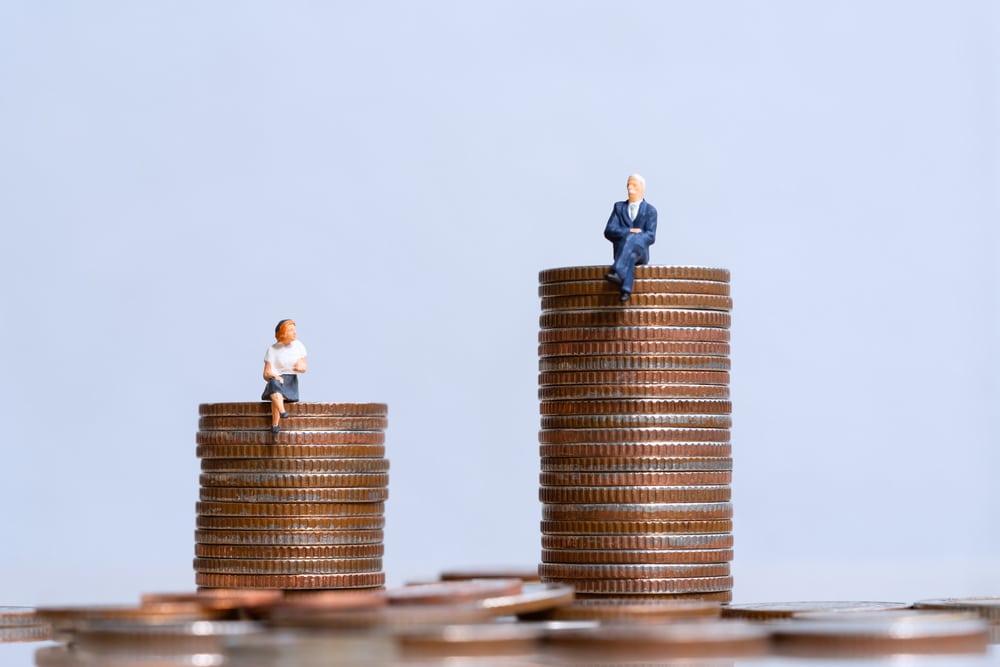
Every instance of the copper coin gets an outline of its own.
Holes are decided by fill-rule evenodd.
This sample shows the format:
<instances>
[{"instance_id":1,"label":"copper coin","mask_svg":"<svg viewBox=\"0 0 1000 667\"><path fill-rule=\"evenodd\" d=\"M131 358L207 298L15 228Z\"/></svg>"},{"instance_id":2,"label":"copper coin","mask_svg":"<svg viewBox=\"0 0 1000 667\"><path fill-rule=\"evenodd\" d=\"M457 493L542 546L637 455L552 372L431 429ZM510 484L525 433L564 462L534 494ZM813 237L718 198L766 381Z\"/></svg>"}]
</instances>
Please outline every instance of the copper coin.
<instances>
[{"instance_id":1,"label":"copper coin","mask_svg":"<svg viewBox=\"0 0 1000 667\"><path fill-rule=\"evenodd\" d=\"M540 405L541 415L651 415L674 414L731 414L733 404L727 400L652 400L585 400L563 401L543 401Z\"/></svg>"},{"instance_id":2,"label":"copper coin","mask_svg":"<svg viewBox=\"0 0 1000 667\"><path fill-rule=\"evenodd\" d=\"M30 642L43 641L53 638L53 630L52 626L46 623L41 624L18 626L0 626L0 643Z\"/></svg>"},{"instance_id":3,"label":"copper coin","mask_svg":"<svg viewBox=\"0 0 1000 667\"><path fill-rule=\"evenodd\" d=\"M99 620L123 620L137 622L153 622L164 623L173 622L224 619L227 615L229 610L209 609L195 602L166 602L139 606L125 605L89 605L40 607L35 611L40 622L49 623L57 636L73 632L84 623Z\"/></svg>"},{"instance_id":4,"label":"copper coin","mask_svg":"<svg viewBox=\"0 0 1000 667\"><path fill-rule=\"evenodd\" d=\"M298 589L351 588L375 588L384 586L386 576L380 572L329 574L309 575L250 575L203 573L196 573L196 585L212 588L265 588Z\"/></svg>"},{"instance_id":5,"label":"copper coin","mask_svg":"<svg viewBox=\"0 0 1000 667\"><path fill-rule=\"evenodd\" d=\"M619 599L627 599L630 601L659 600L693 600L710 601L722 603L727 603L731 601L732 597L732 590L727 590L723 591L668 594L664 593L636 594L631 594ZM589 599L614 599L615 596L607 594L578 592L575 598L580 600Z\"/></svg>"},{"instance_id":6,"label":"copper coin","mask_svg":"<svg viewBox=\"0 0 1000 667\"><path fill-rule=\"evenodd\" d=\"M695 310L730 311L734 305L731 297L707 294L680 294L646 293L634 288L631 298L627 303L628 308L684 309ZM613 292L606 292L598 294L570 295L545 297L541 298L541 307L544 312L562 312L580 310L592 310L602 308L621 307L620 294Z\"/></svg>"},{"instance_id":7,"label":"copper coin","mask_svg":"<svg viewBox=\"0 0 1000 667\"><path fill-rule=\"evenodd\" d=\"M750 620L771 620L785 618L790 618L795 614L805 612L836 612L853 613L865 611L880 611L905 609L909 607L908 603L894 602L850 601L799 601L795 602L779 602L740 604L730 605L724 608L722 612L723 617L730 618L740 618Z\"/></svg>"},{"instance_id":8,"label":"copper coin","mask_svg":"<svg viewBox=\"0 0 1000 667\"><path fill-rule=\"evenodd\" d=\"M711 503L682 503L557 504L547 504L542 506L542 518L546 521L667 521L700 519L727 519L732 517L733 510L732 504L727 502Z\"/></svg>"},{"instance_id":9,"label":"copper coin","mask_svg":"<svg viewBox=\"0 0 1000 667\"><path fill-rule=\"evenodd\" d=\"M388 488L361 488L287 488L202 487L199 492L200 501L213 502L267 503L354 503L367 504L385 501L388 497Z\"/></svg>"},{"instance_id":10,"label":"copper coin","mask_svg":"<svg viewBox=\"0 0 1000 667\"><path fill-rule=\"evenodd\" d=\"M718 268L683 266L640 265L635 267L635 272L634 276L636 280L690 280L711 281L727 283L730 279L730 272L725 269ZM603 280L609 269L610 263L604 265L565 267L546 269L539 272L539 283L587 281Z\"/></svg>"},{"instance_id":11,"label":"copper coin","mask_svg":"<svg viewBox=\"0 0 1000 667\"><path fill-rule=\"evenodd\" d=\"M701 457L732 457L732 447L730 443L706 442L622 442L613 444L603 443L545 444L539 445L540 455L544 458L568 457L575 458L618 458L625 457L648 458Z\"/></svg>"},{"instance_id":12,"label":"copper coin","mask_svg":"<svg viewBox=\"0 0 1000 667\"><path fill-rule=\"evenodd\" d=\"M334 574L364 572L378 572L382 570L382 558L352 558L330 559L307 558L301 559L270 559L194 558L194 571L204 573L271 575Z\"/></svg>"},{"instance_id":13,"label":"copper coin","mask_svg":"<svg viewBox=\"0 0 1000 667\"><path fill-rule=\"evenodd\" d=\"M584 325L577 327L567 327L556 329L543 329L539 331L538 338L539 344L579 342L616 342L653 341L712 342L728 343L731 335L728 329L713 327L650 326L590 326Z\"/></svg>"},{"instance_id":14,"label":"copper coin","mask_svg":"<svg viewBox=\"0 0 1000 667\"><path fill-rule=\"evenodd\" d=\"M654 486L715 485L730 484L732 475L730 471L704 471L702 472L590 472L542 472L539 476L541 485L546 486Z\"/></svg>"},{"instance_id":15,"label":"copper coin","mask_svg":"<svg viewBox=\"0 0 1000 667\"><path fill-rule=\"evenodd\" d=\"M665 458L635 457L541 457L541 468L542 472L558 472L562 471L577 472L593 471L610 472L656 472L679 471L714 471L723 470L727 471L732 469L732 459L728 457L669 457Z\"/></svg>"},{"instance_id":16,"label":"copper coin","mask_svg":"<svg viewBox=\"0 0 1000 667\"><path fill-rule=\"evenodd\" d=\"M654 279L634 280L634 292L645 294L711 294L725 296L730 295L730 286L728 282L696 280ZM541 284L538 289L538 296L542 298L560 296L611 293L617 296L620 288L603 278L599 280L586 280Z\"/></svg>"},{"instance_id":17,"label":"copper coin","mask_svg":"<svg viewBox=\"0 0 1000 667\"><path fill-rule=\"evenodd\" d=\"M203 516L264 517L305 517L309 516L326 517L367 516L380 516L384 514L384 503L270 503L238 502L197 502L196 507L197 513Z\"/></svg>"},{"instance_id":18,"label":"copper coin","mask_svg":"<svg viewBox=\"0 0 1000 667\"><path fill-rule=\"evenodd\" d=\"M385 445L285 445L271 444L269 445L199 445L196 450L197 456L202 459L245 459L276 458L293 459L300 458L311 459L330 458L334 459L363 458L382 459L385 454Z\"/></svg>"},{"instance_id":19,"label":"copper coin","mask_svg":"<svg viewBox=\"0 0 1000 667\"><path fill-rule=\"evenodd\" d=\"M197 529L234 530L260 531L265 530L283 531L310 530L330 531L339 530L382 530L386 521L382 514L373 516L297 517L249 517L217 516L197 516L196 521Z\"/></svg>"},{"instance_id":20,"label":"copper coin","mask_svg":"<svg viewBox=\"0 0 1000 667\"><path fill-rule=\"evenodd\" d=\"M266 559L329 559L352 558L370 558L384 556L384 544L370 544L321 545L301 546L261 545L233 545L203 544L195 543L195 556L205 558Z\"/></svg>"},{"instance_id":21,"label":"copper coin","mask_svg":"<svg viewBox=\"0 0 1000 667\"><path fill-rule=\"evenodd\" d=\"M539 582L539 577L536 566L530 567L488 567L453 569L442 571L438 577L443 581L457 581L473 579L519 579L523 582Z\"/></svg>"},{"instance_id":22,"label":"copper coin","mask_svg":"<svg viewBox=\"0 0 1000 667\"><path fill-rule=\"evenodd\" d=\"M292 416L386 416L388 412L388 404L380 403L330 403L308 402L289 402L284 405L287 412ZM268 401L255 402L204 403L199 405L199 416L271 416L271 405Z\"/></svg>"},{"instance_id":23,"label":"copper coin","mask_svg":"<svg viewBox=\"0 0 1000 667\"><path fill-rule=\"evenodd\" d=\"M195 531L195 542L202 544L233 545L303 546L338 545L381 544L384 538L383 530L317 530L313 529L299 530L258 530L200 529Z\"/></svg>"},{"instance_id":24,"label":"copper coin","mask_svg":"<svg viewBox=\"0 0 1000 667\"><path fill-rule=\"evenodd\" d=\"M733 557L733 549L682 549L638 550L632 551L620 550L543 549L542 554L542 563L624 564L629 563L640 564L695 563L720 563L732 561Z\"/></svg>"},{"instance_id":25,"label":"copper coin","mask_svg":"<svg viewBox=\"0 0 1000 667\"><path fill-rule=\"evenodd\" d=\"M505 616L516 615L520 617L539 614L569 603L575 596L574 587L557 582L539 583L524 583L522 591L516 594L486 598L475 603L479 607L489 609L494 616Z\"/></svg>"},{"instance_id":26,"label":"copper coin","mask_svg":"<svg viewBox=\"0 0 1000 667\"><path fill-rule=\"evenodd\" d=\"M691 534L732 532L732 521L727 519L712 520L639 521L591 521L579 520L557 521L545 520L541 521L541 532L546 535L556 535L563 534L596 536L622 534L663 534L674 533Z\"/></svg>"},{"instance_id":27,"label":"copper coin","mask_svg":"<svg viewBox=\"0 0 1000 667\"><path fill-rule=\"evenodd\" d=\"M559 582L572 585L578 593L609 595L698 593L708 593L732 590L733 582L732 576L715 576L710 577L676 578L601 579L563 578L551 579ZM543 576L543 581L549 581L549 578Z\"/></svg>"},{"instance_id":28,"label":"copper coin","mask_svg":"<svg viewBox=\"0 0 1000 667\"><path fill-rule=\"evenodd\" d=\"M541 542L543 549L621 551L669 550L688 549L727 549L733 547L733 535L726 528L716 534L665 534L661 533L647 534L568 534L542 535Z\"/></svg>"},{"instance_id":29,"label":"copper coin","mask_svg":"<svg viewBox=\"0 0 1000 667\"><path fill-rule=\"evenodd\" d=\"M402 630L397 637L404 660L421 662L436 660L487 659L504 661L517 657L533 656L540 648L544 630L536 624L520 623L469 623L458 624L419 626Z\"/></svg>"},{"instance_id":30,"label":"copper coin","mask_svg":"<svg viewBox=\"0 0 1000 667\"><path fill-rule=\"evenodd\" d=\"M295 473L202 473L199 478L201 486L288 488L314 488L319 487L334 488L338 487L342 488L361 487L365 488L384 487L388 485L388 475L383 473L349 473L317 474Z\"/></svg>"},{"instance_id":31,"label":"copper coin","mask_svg":"<svg viewBox=\"0 0 1000 667\"><path fill-rule=\"evenodd\" d=\"M548 311L541 314L539 320L540 329L599 327L668 326L691 327L713 327L727 329L732 325L730 313L704 310L656 309L639 309L620 306L615 308L588 310L560 311Z\"/></svg>"},{"instance_id":32,"label":"copper coin","mask_svg":"<svg viewBox=\"0 0 1000 667\"><path fill-rule=\"evenodd\" d=\"M948 598L920 600L912 605L917 609L936 609L958 611L967 611L974 612L994 623L1000 623L1000 597L967 597L965 598Z\"/></svg>"},{"instance_id":33,"label":"copper coin","mask_svg":"<svg viewBox=\"0 0 1000 667\"><path fill-rule=\"evenodd\" d=\"M389 470L389 460L382 458L265 458L256 459L238 458L225 459L221 458L206 459L201 462L202 472L290 472L313 473L342 473L385 472Z\"/></svg>"},{"instance_id":34,"label":"copper coin","mask_svg":"<svg viewBox=\"0 0 1000 667\"><path fill-rule=\"evenodd\" d=\"M544 503L581 503L591 504L620 503L723 502L731 500L731 487L727 485L693 486L631 486L609 487L544 486L540 487L539 500Z\"/></svg>"},{"instance_id":35,"label":"copper coin","mask_svg":"<svg viewBox=\"0 0 1000 667\"><path fill-rule=\"evenodd\" d=\"M36 615L36 611L34 607L20 606L0 605L0 628L11 627L34 626L43 623Z\"/></svg>"},{"instance_id":36,"label":"copper coin","mask_svg":"<svg viewBox=\"0 0 1000 667\"><path fill-rule=\"evenodd\" d=\"M572 371L615 371L632 370L647 371L658 370L725 371L730 370L729 358L716 356L664 355L649 354L645 355L586 355L551 357L544 357L539 360L539 372Z\"/></svg>"},{"instance_id":37,"label":"copper coin","mask_svg":"<svg viewBox=\"0 0 1000 667\"><path fill-rule=\"evenodd\" d=\"M730 394L728 385L682 384L637 383L633 384L605 384L555 385L539 386L538 396L541 401L556 401L571 402L601 399L629 400L634 399L684 399L688 398L727 399Z\"/></svg>"},{"instance_id":38,"label":"copper coin","mask_svg":"<svg viewBox=\"0 0 1000 667\"><path fill-rule=\"evenodd\" d=\"M718 617L720 613L720 603L698 600L675 600L582 599L574 601L553 611L550 617L556 620L603 620L653 621L657 622L691 618L711 618Z\"/></svg>"},{"instance_id":39,"label":"copper coin","mask_svg":"<svg viewBox=\"0 0 1000 667\"><path fill-rule=\"evenodd\" d=\"M387 427L387 419L382 417L321 417L303 416L282 419L280 425L282 430L293 431L381 431ZM202 431L271 431L271 417L230 417L220 416L218 417L199 417L198 428Z\"/></svg>"},{"instance_id":40,"label":"copper coin","mask_svg":"<svg viewBox=\"0 0 1000 667\"><path fill-rule=\"evenodd\" d=\"M596 342L571 342L542 344L538 346L538 357L543 358L553 358L587 356L642 356L646 355L665 356L706 356L727 358L730 353L730 343L712 342L663 341L598 341Z\"/></svg>"},{"instance_id":41,"label":"copper coin","mask_svg":"<svg viewBox=\"0 0 1000 667\"><path fill-rule=\"evenodd\" d=\"M728 563L662 564L577 564L543 563L539 566L539 573L543 580L557 580L596 579L611 580L654 579L677 578L684 579L708 577L724 577L730 575L730 567Z\"/></svg>"},{"instance_id":42,"label":"copper coin","mask_svg":"<svg viewBox=\"0 0 1000 667\"><path fill-rule=\"evenodd\" d=\"M606 444L624 442L729 442L729 429L720 428L578 428L576 429L556 429L538 432L538 443L544 445L590 443Z\"/></svg>"},{"instance_id":43,"label":"copper coin","mask_svg":"<svg viewBox=\"0 0 1000 667\"><path fill-rule=\"evenodd\" d=\"M687 664L690 659L757 657L766 655L770 645L767 629L750 624L704 619L698 619L688 622L682 621L654 624L627 624L623 623L603 624L585 631L570 631L555 634L548 639L556 651L570 658L580 657L588 663L608 664L661 664L668 655L671 663ZM705 664L701 660L691 664Z\"/></svg>"},{"instance_id":44,"label":"copper coin","mask_svg":"<svg viewBox=\"0 0 1000 667\"><path fill-rule=\"evenodd\" d=\"M269 447L319 445L382 445L386 439L383 431L282 431L277 434L270 432L269 424L267 430L258 430L204 431L196 433L196 445L265 446Z\"/></svg>"},{"instance_id":45,"label":"copper coin","mask_svg":"<svg viewBox=\"0 0 1000 667\"><path fill-rule=\"evenodd\" d=\"M410 585L387 589L386 594L390 604L451 604L493 597L513 595L522 592L524 582L519 578L503 579L491 578L487 579L457 580Z\"/></svg>"},{"instance_id":46,"label":"copper coin","mask_svg":"<svg viewBox=\"0 0 1000 667\"><path fill-rule=\"evenodd\" d=\"M327 590L305 591L290 591L285 594L281 603L274 606L273 612L288 612L292 611L315 612L351 610L381 608L385 607L388 602L385 589L377 590Z\"/></svg>"},{"instance_id":47,"label":"copper coin","mask_svg":"<svg viewBox=\"0 0 1000 667\"><path fill-rule=\"evenodd\" d=\"M544 416L540 420L542 429L591 429L614 428L638 428L660 426L680 428L730 428L732 424L731 415L707 415L673 414L651 415L643 414L641 415L566 415Z\"/></svg>"},{"instance_id":48,"label":"copper coin","mask_svg":"<svg viewBox=\"0 0 1000 667\"><path fill-rule=\"evenodd\" d=\"M687 385L692 384L729 385L730 375L727 371L697 371L633 370L631 371L551 371L539 373L538 380L541 386L554 385L605 384L649 384L654 383Z\"/></svg>"},{"instance_id":49,"label":"copper coin","mask_svg":"<svg viewBox=\"0 0 1000 667\"><path fill-rule=\"evenodd\" d=\"M259 610L280 602L282 598L282 592L273 590L233 589L211 589L192 592L168 593L148 593L142 594L140 602L141 606L152 606L165 603L193 603L211 609L232 611L246 609Z\"/></svg>"},{"instance_id":50,"label":"copper coin","mask_svg":"<svg viewBox=\"0 0 1000 667\"><path fill-rule=\"evenodd\" d=\"M785 656L816 657L854 657L896 654L926 654L985 653L989 639L989 625L981 618L915 622L911 619L901 621L891 620L883 622L859 621L846 616L844 620L832 621L797 620L771 623L768 627L774 641L777 654Z\"/></svg>"}]
</instances>

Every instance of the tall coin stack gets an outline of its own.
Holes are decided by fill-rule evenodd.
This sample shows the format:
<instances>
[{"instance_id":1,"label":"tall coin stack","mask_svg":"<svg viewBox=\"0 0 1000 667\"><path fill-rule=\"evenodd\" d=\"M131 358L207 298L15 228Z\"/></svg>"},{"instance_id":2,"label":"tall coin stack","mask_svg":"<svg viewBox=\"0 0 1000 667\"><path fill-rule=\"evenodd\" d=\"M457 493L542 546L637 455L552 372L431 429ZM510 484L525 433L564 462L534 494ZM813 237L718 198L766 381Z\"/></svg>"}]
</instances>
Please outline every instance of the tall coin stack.
<instances>
[{"instance_id":1,"label":"tall coin stack","mask_svg":"<svg viewBox=\"0 0 1000 667\"><path fill-rule=\"evenodd\" d=\"M288 418L281 419L281 432L272 434L269 402L201 404L197 448L201 469L194 564L197 585L204 588L255 588L304 589L378 588L384 586L385 576L382 571L384 504L388 497L388 461L385 457L384 433L387 423L387 405L374 403L287 403Z\"/></svg>"},{"instance_id":2,"label":"tall coin stack","mask_svg":"<svg viewBox=\"0 0 1000 667\"><path fill-rule=\"evenodd\" d=\"M574 584L578 598L621 599L696 598L729 602L732 596L731 411L729 396L729 272L719 268L637 266L632 299L621 303L617 286L606 281L607 265L547 269L539 273L541 303L539 361L542 556L539 571L543 581Z\"/></svg>"}]
</instances>

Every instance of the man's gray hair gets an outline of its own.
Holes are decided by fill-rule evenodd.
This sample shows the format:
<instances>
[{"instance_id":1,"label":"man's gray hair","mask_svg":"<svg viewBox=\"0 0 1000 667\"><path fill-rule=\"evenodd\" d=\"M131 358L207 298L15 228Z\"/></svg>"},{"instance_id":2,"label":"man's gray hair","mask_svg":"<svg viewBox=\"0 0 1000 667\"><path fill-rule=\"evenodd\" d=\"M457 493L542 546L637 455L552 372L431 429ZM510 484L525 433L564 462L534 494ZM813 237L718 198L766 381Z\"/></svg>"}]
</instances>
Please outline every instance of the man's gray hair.
<instances>
[{"instance_id":1,"label":"man's gray hair","mask_svg":"<svg viewBox=\"0 0 1000 667\"><path fill-rule=\"evenodd\" d=\"M634 179L639 182L644 190L646 186L646 182L644 177L637 173L633 173L628 177L627 181Z\"/></svg>"}]
</instances>

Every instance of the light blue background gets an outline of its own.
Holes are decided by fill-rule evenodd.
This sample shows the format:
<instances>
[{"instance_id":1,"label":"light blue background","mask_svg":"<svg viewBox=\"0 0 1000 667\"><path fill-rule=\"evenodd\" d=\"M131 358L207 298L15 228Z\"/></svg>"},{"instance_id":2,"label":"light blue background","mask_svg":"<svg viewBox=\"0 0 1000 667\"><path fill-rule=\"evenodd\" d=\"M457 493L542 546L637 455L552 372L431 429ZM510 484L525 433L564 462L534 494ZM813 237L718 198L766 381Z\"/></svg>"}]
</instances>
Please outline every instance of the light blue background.
<instances>
[{"instance_id":1,"label":"light blue background","mask_svg":"<svg viewBox=\"0 0 1000 667\"><path fill-rule=\"evenodd\" d=\"M293 317L310 352L304 400L388 402L391 497L387 510L385 570L392 584L435 576L445 568L494 564L535 565L539 558L537 354L538 270L610 261L602 227L630 172L642 172L661 218L653 263L718 266L732 270L736 600L891 599L1000 594L997 406L1000 183L1000 8L988 0L909 0L649 2L13 2L0 3L0 219L3 225L3 436L0 602L27 604L134 602L141 592L193 589L192 550L199 467L194 448L198 403L257 399L263 354L278 318Z\"/></svg>"}]
</instances>

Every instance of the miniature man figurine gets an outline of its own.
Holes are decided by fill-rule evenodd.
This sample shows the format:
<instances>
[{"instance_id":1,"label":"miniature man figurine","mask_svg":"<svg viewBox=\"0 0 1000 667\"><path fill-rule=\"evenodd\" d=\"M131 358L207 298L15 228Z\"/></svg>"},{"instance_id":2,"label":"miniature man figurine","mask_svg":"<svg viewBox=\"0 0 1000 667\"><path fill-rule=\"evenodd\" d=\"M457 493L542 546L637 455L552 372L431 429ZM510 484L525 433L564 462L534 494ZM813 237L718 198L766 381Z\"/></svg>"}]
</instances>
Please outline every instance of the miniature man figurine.
<instances>
[{"instance_id":1,"label":"miniature man figurine","mask_svg":"<svg viewBox=\"0 0 1000 667\"><path fill-rule=\"evenodd\" d=\"M280 432L280 419L288 417L284 403L299 401L298 384L298 374L307 372L306 349L303 343L297 339L295 321L288 319L280 320L275 329L276 343L272 344L265 353L263 376L267 384L260 400L271 401L272 423L272 433Z\"/></svg>"},{"instance_id":2,"label":"miniature man figurine","mask_svg":"<svg viewBox=\"0 0 1000 667\"><path fill-rule=\"evenodd\" d=\"M605 237L613 243L614 263L605 278L621 287L621 302L627 302L632 292L635 266L648 263L649 257L649 246L655 242L657 219L657 210L644 199L645 189L645 180L640 174L631 174L627 180L628 200L615 203L604 233Z\"/></svg>"}]
</instances>

